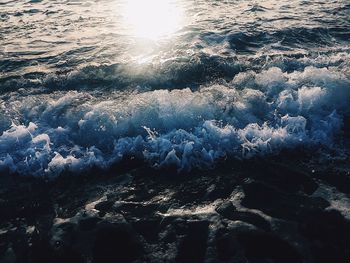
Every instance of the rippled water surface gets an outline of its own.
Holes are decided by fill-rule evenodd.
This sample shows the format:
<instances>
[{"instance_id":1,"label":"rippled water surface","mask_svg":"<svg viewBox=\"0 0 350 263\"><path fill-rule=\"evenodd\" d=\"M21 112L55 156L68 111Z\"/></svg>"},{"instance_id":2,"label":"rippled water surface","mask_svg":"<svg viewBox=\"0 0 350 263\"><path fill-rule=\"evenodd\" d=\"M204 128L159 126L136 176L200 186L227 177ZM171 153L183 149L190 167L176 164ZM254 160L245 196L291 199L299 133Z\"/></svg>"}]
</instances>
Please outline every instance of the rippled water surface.
<instances>
[{"instance_id":1,"label":"rippled water surface","mask_svg":"<svg viewBox=\"0 0 350 263\"><path fill-rule=\"evenodd\" d=\"M274 0L266 1L230 1L152 0L146 1L128 0L68 0L64 1L32 0L0 1L0 150L0 169L23 174L56 176L66 170L76 172L84 171L94 166L105 168L126 158L140 158L155 167L175 166L180 171L188 171L195 167L208 168L226 157L244 158L275 153L285 149L298 147L334 149L348 131L345 124L349 118L350 84L350 3L346 0L325 1Z\"/></svg>"}]
</instances>

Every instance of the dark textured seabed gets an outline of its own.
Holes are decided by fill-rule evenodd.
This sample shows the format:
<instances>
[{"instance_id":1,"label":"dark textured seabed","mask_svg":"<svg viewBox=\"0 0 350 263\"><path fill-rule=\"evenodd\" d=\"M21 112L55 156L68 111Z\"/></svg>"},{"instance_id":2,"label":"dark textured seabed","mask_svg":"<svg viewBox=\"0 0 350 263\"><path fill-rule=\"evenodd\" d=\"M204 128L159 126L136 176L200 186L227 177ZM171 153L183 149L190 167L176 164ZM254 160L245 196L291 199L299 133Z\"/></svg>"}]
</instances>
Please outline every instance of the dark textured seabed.
<instances>
[{"instance_id":1,"label":"dark textured seabed","mask_svg":"<svg viewBox=\"0 0 350 263\"><path fill-rule=\"evenodd\" d=\"M349 163L350 113L350 3L345 0L325 1L260 1L128 0L59 0L0 0L0 262L316 262L350 262L350 167Z\"/></svg>"}]
</instances>

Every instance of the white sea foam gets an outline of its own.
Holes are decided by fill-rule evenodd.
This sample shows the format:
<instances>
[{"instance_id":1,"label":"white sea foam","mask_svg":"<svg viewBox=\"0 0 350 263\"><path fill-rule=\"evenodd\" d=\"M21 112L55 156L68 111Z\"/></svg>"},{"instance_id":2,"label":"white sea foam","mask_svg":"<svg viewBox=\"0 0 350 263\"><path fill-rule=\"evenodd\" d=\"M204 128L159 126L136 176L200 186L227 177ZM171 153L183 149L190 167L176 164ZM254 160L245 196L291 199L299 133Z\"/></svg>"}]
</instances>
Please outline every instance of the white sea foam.
<instances>
[{"instance_id":1,"label":"white sea foam","mask_svg":"<svg viewBox=\"0 0 350 263\"><path fill-rule=\"evenodd\" d=\"M159 90L140 93L115 92L102 94L75 91L65 92L60 91L49 94L26 95L22 92L14 93L2 99L0 116L3 121L0 139L0 170L40 176L57 176L64 171L81 172L94 166L106 168L128 156L144 159L152 166L161 168L171 166L185 172L197 167L211 167L219 159L230 157L244 158L278 152L282 149L319 144L330 146L334 143L334 137L342 130L342 118L349 113L348 104L350 97L350 82L346 73L337 71L337 68L320 68L309 66L302 71L284 72L279 68L273 67L258 73L251 71L238 74L229 84L204 86L195 91L189 89L175 90Z\"/></svg>"}]
</instances>

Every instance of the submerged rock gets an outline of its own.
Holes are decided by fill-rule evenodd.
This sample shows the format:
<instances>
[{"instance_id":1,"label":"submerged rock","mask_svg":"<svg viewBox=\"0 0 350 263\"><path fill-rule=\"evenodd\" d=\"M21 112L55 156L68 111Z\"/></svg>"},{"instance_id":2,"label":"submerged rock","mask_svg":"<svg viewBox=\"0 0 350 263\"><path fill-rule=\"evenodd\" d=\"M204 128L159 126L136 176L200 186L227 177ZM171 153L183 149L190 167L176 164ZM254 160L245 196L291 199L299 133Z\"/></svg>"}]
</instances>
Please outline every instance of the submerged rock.
<instances>
[{"instance_id":1,"label":"submerged rock","mask_svg":"<svg viewBox=\"0 0 350 263\"><path fill-rule=\"evenodd\" d=\"M226 202L221 203L216 209L217 212L226 218L230 219L233 218L235 213L236 209L230 201L226 201Z\"/></svg>"},{"instance_id":2,"label":"submerged rock","mask_svg":"<svg viewBox=\"0 0 350 263\"><path fill-rule=\"evenodd\" d=\"M93 258L92 263L121 262L125 263L134 261L142 255L142 245L135 231L131 227L130 225L122 223L120 224L113 224L102 222L98 227L96 234L96 239L94 243L93 252Z\"/></svg>"},{"instance_id":3,"label":"submerged rock","mask_svg":"<svg viewBox=\"0 0 350 263\"><path fill-rule=\"evenodd\" d=\"M176 258L176 262L203 262L205 258L205 255L207 247L208 228L209 222L205 221L188 221L182 226L183 236L180 240L178 248L178 252Z\"/></svg>"}]
</instances>

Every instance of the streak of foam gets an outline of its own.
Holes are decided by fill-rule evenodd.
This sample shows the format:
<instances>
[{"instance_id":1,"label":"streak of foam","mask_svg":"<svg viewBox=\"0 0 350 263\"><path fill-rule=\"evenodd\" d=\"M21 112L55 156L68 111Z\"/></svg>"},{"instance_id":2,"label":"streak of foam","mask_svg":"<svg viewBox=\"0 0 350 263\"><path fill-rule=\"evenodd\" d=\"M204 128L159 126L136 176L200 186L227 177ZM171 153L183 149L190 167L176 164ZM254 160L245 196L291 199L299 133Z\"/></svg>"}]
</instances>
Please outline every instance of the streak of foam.
<instances>
[{"instance_id":1,"label":"streak of foam","mask_svg":"<svg viewBox=\"0 0 350 263\"><path fill-rule=\"evenodd\" d=\"M334 209L340 212L346 219L350 220L350 200L347 195L344 194L340 192L334 187L328 186L320 183L319 187L315 193L313 193L313 196L317 197L321 197L328 201L330 205L331 206L326 209Z\"/></svg>"}]
</instances>

